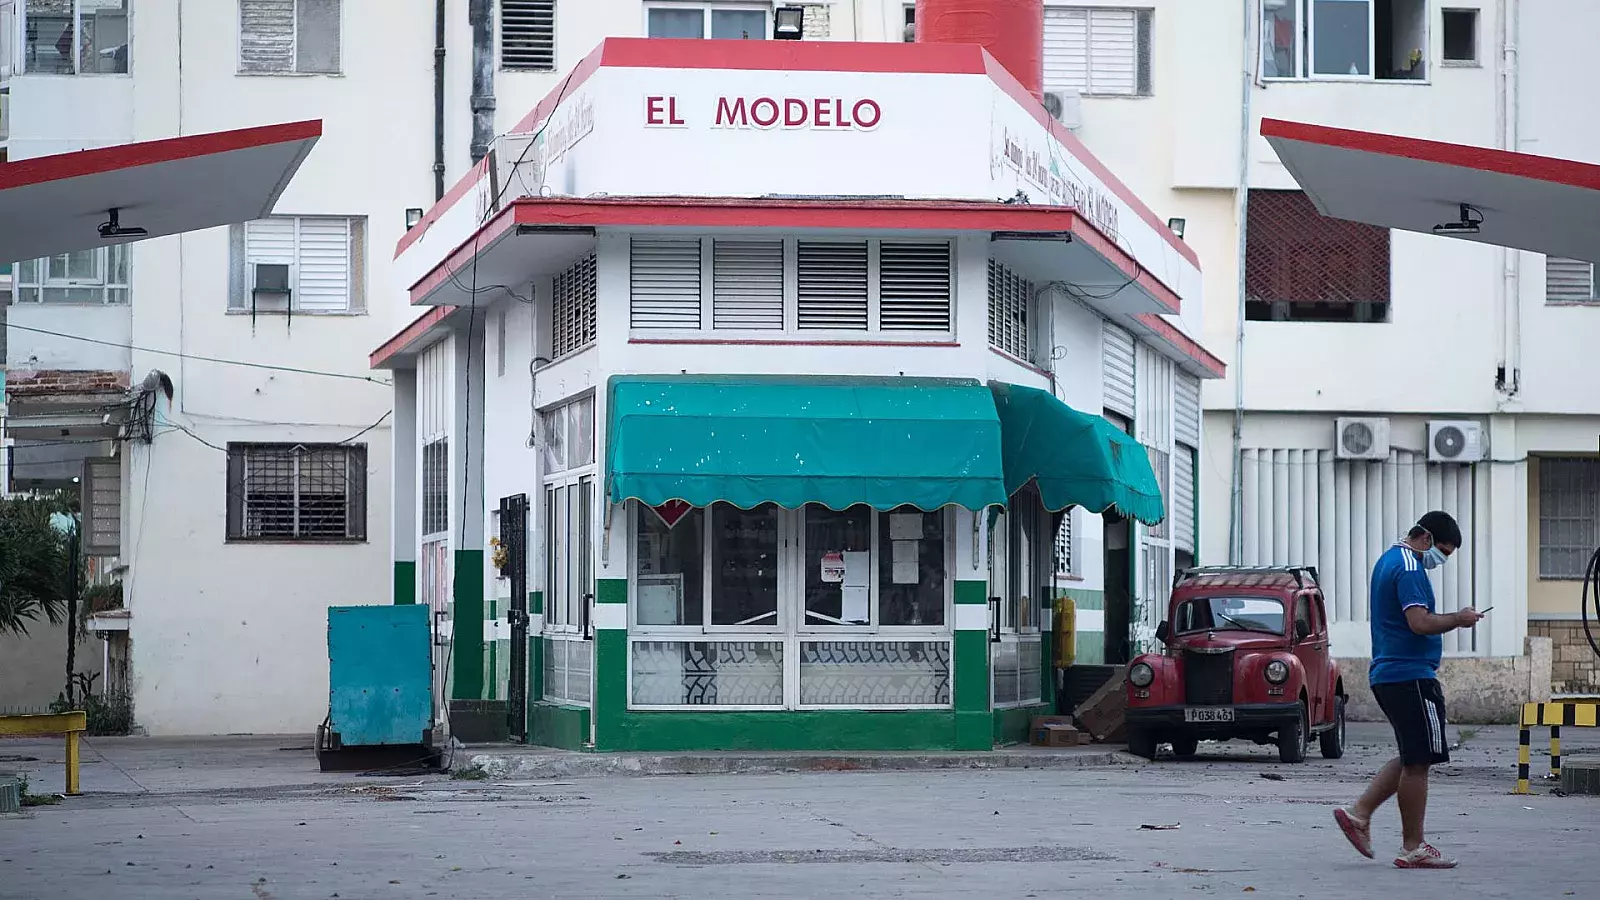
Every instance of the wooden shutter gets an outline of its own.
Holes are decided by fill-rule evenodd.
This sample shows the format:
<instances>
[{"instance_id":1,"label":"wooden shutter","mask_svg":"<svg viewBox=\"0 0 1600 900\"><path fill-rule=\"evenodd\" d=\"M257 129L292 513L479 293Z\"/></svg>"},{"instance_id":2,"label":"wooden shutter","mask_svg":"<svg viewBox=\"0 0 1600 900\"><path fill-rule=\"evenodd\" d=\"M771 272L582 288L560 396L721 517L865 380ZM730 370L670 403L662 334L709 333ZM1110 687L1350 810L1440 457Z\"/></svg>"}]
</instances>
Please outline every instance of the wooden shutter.
<instances>
[{"instance_id":1,"label":"wooden shutter","mask_svg":"<svg viewBox=\"0 0 1600 900\"><path fill-rule=\"evenodd\" d=\"M351 221L343 218L300 218L298 222L298 273L294 303L296 309L311 311L346 311L350 309L351 283Z\"/></svg>"},{"instance_id":2,"label":"wooden shutter","mask_svg":"<svg viewBox=\"0 0 1600 900\"><path fill-rule=\"evenodd\" d=\"M738 241L714 240L713 245L712 280L712 309L713 327L717 329L782 330L784 326L784 249L782 241Z\"/></svg>"},{"instance_id":3,"label":"wooden shutter","mask_svg":"<svg viewBox=\"0 0 1600 900\"><path fill-rule=\"evenodd\" d=\"M1135 414L1134 370L1135 366L1134 340L1129 332L1109 322L1103 322L1103 403L1104 407L1131 419Z\"/></svg>"},{"instance_id":4,"label":"wooden shutter","mask_svg":"<svg viewBox=\"0 0 1600 900\"><path fill-rule=\"evenodd\" d=\"M681 329L696 330L701 327L701 248L699 239L656 239L634 238L630 245L631 327L637 329Z\"/></svg>"},{"instance_id":5,"label":"wooden shutter","mask_svg":"<svg viewBox=\"0 0 1600 900\"><path fill-rule=\"evenodd\" d=\"M868 326L868 249L866 241L847 242L799 241L797 247L797 281L798 325L799 329L866 330Z\"/></svg>"},{"instance_id":6,"label":"wooden shutter","mask_svg":"<svg viewBox=\"0 0 1600 900\"><path fill-rule=\"evenodd\" d=\"M1554 257L1546 257L1547 300L1555 302L1593 302L1596 298L1594 264L1580 260Z\"/></svg>"},{"instance_id":7,"label":"wooden shutter","mask_svg":"<svg viewBox=\"0 0 1600 900\"><path fill-rule=\"evenodd\" d=\"M879 281L880 285L880 329L886 331L931 331L946 332L950 330L951 284L951 248L948 242L929 243L885 242L880 245Z\"/></svg>"},{"instance_id":8,"label":"wooden shutter","mask_svg":"<svg viewBox=\"0 0 1600 900\"><path fill-rule=\"evenodd\" d=\"M501 64L503 69L530 71L554 71L555 0L500 0L500 30Z\"/></svg>"},{"instance_id":9,"label":"wooden shutter","mask_svg":"<svg viewBox=\"0 0 1600 900\"><path fill-rule=\"evenodd\" d=\"M294 70L295 46L295 0L239 0L239 72L251 73L289 72Z\"/></svg>"},{"instance_id":10,"label":"wooden shutter","mask_svg":"<svg viewBox=\"0 0 1600 900\"><path fill-rule=\"evenodd\" d=\"M1046 91L1075 90L1087 92L1089 88L1088 10L1047 6L1044 11L1044 30L1043 53L1044 85Z\"/></svg>"},{"instance_id":11,"label":"wooden shutter","mask_svg":"<svg viewBox=\"0 0 1600 900\"><path fill-rule=\"evenodd\" d=\"M1090 92L1095 94L1132 95L1137 92L1138 55L1137 50L1138 25L1136 11L1123 9L1095 9L1089 11L1088 61Z\"/></svg>"}]
</instances>

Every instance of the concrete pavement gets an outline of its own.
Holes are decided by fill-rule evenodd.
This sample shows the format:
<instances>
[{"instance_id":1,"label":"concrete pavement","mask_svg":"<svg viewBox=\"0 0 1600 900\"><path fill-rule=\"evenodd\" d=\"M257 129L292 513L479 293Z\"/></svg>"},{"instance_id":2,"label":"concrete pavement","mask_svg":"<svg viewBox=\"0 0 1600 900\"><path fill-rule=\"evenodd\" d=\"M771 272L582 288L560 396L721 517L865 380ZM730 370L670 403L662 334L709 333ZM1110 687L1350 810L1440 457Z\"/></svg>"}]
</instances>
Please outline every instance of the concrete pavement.
<instances>
[{"instance_id":1,"label":"concrete pavement","mask_svg":"<svg viewBox=\"0 0 1600 900\"><path fill-rule=\"evenodd\" d=\"M1409 899L1600 896L1600 875L1591 862L1600 800L1587 797L1511 796L1516 733L1509 729L1468 729L1455 762L1435 775L1431 837L1465 862L1456 872L1404 872L1354 855L1331 822L1331 807L1352 797L1388 752L1384 729L1358 725L1345 760L1281 766L1270 749L1220 744L1198 761L1063 769L906 771L466 782L443 777L378 779L322 774L261 738L241 743L235 753L207 748L195 761L128 770L147 792L94 794L0 823L0 898L392 898L524 896L589 897L819 897L1090 896L1166 898L1212 893L1278 897L1405 896ZM1600 751L1600 734L1575 728L1563 736L1571 754ZM1379 850L1391 852L1399 837L1392 806L1375 822ZM137 753L118 747L105 757L125 769ZM250 784L222 785L212 779L248 775ZM19 753L0 743L0 757Z\"/></svg>"}]
</instances>

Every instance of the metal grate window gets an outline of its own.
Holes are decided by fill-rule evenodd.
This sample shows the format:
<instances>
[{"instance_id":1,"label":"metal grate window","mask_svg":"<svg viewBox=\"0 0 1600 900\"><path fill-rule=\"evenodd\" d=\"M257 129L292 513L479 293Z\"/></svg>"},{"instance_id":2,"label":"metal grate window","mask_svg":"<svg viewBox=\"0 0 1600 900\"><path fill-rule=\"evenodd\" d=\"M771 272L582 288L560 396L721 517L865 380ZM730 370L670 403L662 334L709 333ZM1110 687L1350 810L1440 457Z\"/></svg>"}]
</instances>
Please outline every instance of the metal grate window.
<instances>
[{"instance_id":1,"label":"metal grate window","mask_svg":"<svg viewBox=\"0 0 1600 900\"><path fill-rule=\"evenodd\" d=\"M554 71L555 15L556 0L500 0L500 44L502 69L522 71Z\"/></svg>"},{"instance_id":2,"label":"metal grate window","mask_svg":"<svg viewBox=\"0 0 1600 900\"><path fill-rule=\"evenodd\" d=\"M1600 301L1597 295L1594 264L1580 260L1554 257L1546 257L1547 303L1595 303Z\"/></svg>"},{"instance_id":3,"label":"metal grate window","mask_svg":"<svg viewBox=\"0 0 1600 900\"><path fill-rule=\"evenodd\" d=\"M951 249L948 243L910 243L885 241L879 246L880 330L949 331L951 312Z\"/></svg>"},{"instance_id":4,"label":"metal grate window","mask_svg":"<svg viewBox=\"0 0 1600 900\"><path fill-rule=\"evenodd\" d=\"M713 245L712 280L712 326L717 329L780 330L784 327L784 250L782 241L736 241L714 240Z\"/></svg>"},{"instance_id":5,"label":"metal grate window","mask_svg":"<svg viewBox=\"0 0 1600 900\"><path fill-rule=\"evenodd\" d=\"M1540 579L1583 579L1588 561L1600 539L1600 459L1539 459L1539 539L1538 562Z\"/></svg>"},{"instance_id":6,"label":"metal grate window","mask_svg":"<svg viewBox=\"0 0 1600 900\"><path fill-rule=\"evenodd\" d=\"M1074 510L1068 509L1061 514L1060 523L1056 531L1054 550L1054 569L1057 577L1065 577L1074 575L1073 537L1072 522Z\"/></svg>"},{"instance_id":7,"label":"metal grate window","mask_svg":"<svg viewBox=\"0 0 1600 900\"><path fill-rule=\"evenodd\" d=\"M655 239L633 238L630 251L630 326L639 329L682 329L695 330L701 328L701 242L697 239Z\"/></svg>"},{"instance_id":8,"label":"metal grate window","mask_svg":"<svg viewBox=\"0 0 1600 900\"><path fill-rule=\"evenodd\" d=\"M1032 345L1030 323L1032 318L1033 290L1031 283L996 260L990 259L988 272L989 341L991 345L1023 361L1032 362Z\"/></svg>"},{"instance_id":9,"label":"metal grate window","mask_svg":"<svg viewBox=\"0 0 1600 900\"><path fill-rule=\"evenodd\" d=\"M868 326L869 294L868 246L866 241L844 242L799 241L797 245L797 287L798 327L803 330L866 330Z\"/></svg>"},{"instance_id":10,"label":"metal grate window","mask_svg":"<svg viewBox=\"0 0 1600 900\"><path fill-rule=\"evenodd\" d=\"M1390 230L1322 216L1302 191L1251 190L1248 197L1247 249L1246 263L1247 319L1269 321L1386 321L1391 297Z\"/></svg>"},{"instance_id":11,"label":"metal grate window","mask_svg":"<svg viewBox=\"0 0 1600 900\"><path fill-rule=\"evenodd\" d=\"M366 540L366 503L367 453L365 445L245 444L228 445L228 539L236 541L260 540L309 542Z\"/></svg>"},{"instance_id":12,"label":"metal grate window","mask_svg":"<svg viewBox=\"0 0 1600 900\"><path fill-rule=\"evenodd\" d=\"M427 535L448 533L449 460L448 439L438 439L424 446L422 450L422 534Z\"/></svg>"},{"instance_id":13,"label":"metal grate window","mask_svg":"<svg viewBox=\"0 0 1600 900\"><path fill-rule=\"evenodd\" d=\"M596 255L591 254L554 278L552 296L552 357L558 359L588 346L597 338L597 310Z\"/></svg>"}]
</instances>

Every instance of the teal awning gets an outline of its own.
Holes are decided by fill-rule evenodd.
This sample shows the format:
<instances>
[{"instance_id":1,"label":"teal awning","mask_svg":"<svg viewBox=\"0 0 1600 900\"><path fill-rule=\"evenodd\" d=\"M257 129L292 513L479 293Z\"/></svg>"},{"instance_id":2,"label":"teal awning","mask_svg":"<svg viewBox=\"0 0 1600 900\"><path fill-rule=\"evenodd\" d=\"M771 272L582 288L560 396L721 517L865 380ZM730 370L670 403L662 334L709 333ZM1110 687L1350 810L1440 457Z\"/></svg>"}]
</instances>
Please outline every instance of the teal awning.
<instances>
[{"instance_id":1,"label":"teal awning","mask_svg":"<svg viewBox=\"0 0 1600 900\"><path fill-rule=\"evenodd\" d=\"M1000 423L990 391L976 380L813 376L663 376L615 376L610 380L606 463L607 495L612 502L634 499L655 507L676 499L701 507L720 500L746 509L769 501L789 509L816 502L837 510L864 503L881 510L908 504L929 511L953 504L972 509L1005 502L1000 445Z\"/></svg>"},{"instance_id":2,"label":"teal awning","mask_svg":"<svg viewBox=\"0 0 1600 900\"><path fill-rule=\"evenodd\" d=\"M1160 488L1144 447L1101 417L1076 411L1046 391L993 381L990 385L1001 424L1005 486L1008 495L1035 480L1045 507L1053 512L1079 505L1097 514L1111 509L1125 516L1154 526L1165 516Z\"/></svg>"}]
</instances>

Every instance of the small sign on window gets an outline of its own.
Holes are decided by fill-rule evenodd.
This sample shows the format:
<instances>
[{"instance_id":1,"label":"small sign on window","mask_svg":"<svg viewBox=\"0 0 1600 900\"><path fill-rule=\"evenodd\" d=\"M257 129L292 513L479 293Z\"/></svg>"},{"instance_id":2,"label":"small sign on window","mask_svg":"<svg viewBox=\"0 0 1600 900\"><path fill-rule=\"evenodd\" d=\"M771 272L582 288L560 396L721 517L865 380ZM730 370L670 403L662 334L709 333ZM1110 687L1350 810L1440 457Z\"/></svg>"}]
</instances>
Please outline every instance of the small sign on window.
<instances>
[{"instance_id":1,"label":"small sign on window","mask_svg":"<svg viewBox=\"0 0 1600 900\"><path fill-rule=\"evenodd\" d=\"M824 583L842 583L845 577L846 567L843 553L838 551L824 553L821 558L821 578Z\"/></svg>"}]
</instances>

